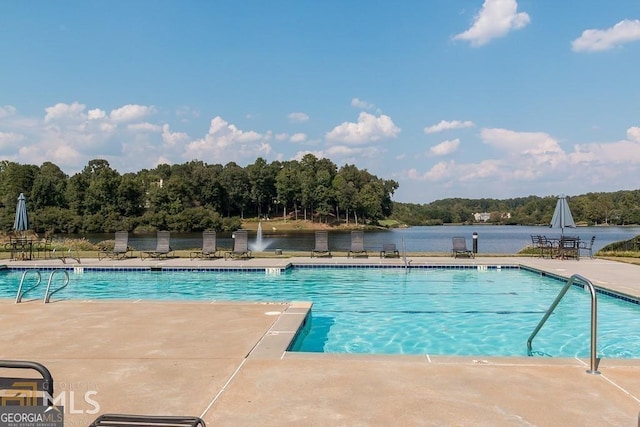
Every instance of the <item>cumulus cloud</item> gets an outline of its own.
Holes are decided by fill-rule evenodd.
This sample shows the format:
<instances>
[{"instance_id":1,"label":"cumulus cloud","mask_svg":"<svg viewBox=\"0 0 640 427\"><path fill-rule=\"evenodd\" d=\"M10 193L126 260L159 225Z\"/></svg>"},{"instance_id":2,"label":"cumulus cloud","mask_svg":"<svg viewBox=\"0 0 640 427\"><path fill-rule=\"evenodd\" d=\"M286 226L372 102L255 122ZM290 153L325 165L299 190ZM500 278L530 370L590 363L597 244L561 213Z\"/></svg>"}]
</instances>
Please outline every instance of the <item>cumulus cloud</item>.
<instances>
[{"instance_id":1,"label":"cumulus cloud","mask_svg":"<svg viewBox=\"0 0 640 427\"><path fill-rule=\"evenodd\" d=\"M639 142L640 142L640 127L632 127L627 130L627 138L632 141Z\"/></svg>"},{"instance_id":2,"label":"cumulus cloud","mask_svg":"<svg viewBox=\"0 0 640 427\"><path fill-rule=\"evenodd\" d=\"M293 123L299 123L306 122L309 120L309 116L306 114L302 112L293 112L288 115L288 117L289 121Z\"/></svg>"},{"instance_id":3,"label":"cumulus cloud","mask_svg":"<svg viewBox=\"0 0 640 427\"><path fill-rule=\"evenodd\" d=\"M351 104L353 107L366 110L371 110L375 109L375 105L371 103L361 100L357 97L352 99Z\"/></svg>"},{"instance_id":4,"label":"cumulus cloud","mask_svg":"<svg viewBox=\"0 0 640 427\"><path fill-rule=\"evenodd\" d=\"M640 40L640 20L624 20L619 22L612 27L604 30L592 29L584 30L580 37L572 41L572 50L576 52L603 51L612 49L620 45Z\"/></svg>"},{"instance_id":5,"label":"cumulus cloud","mask_svg":"<svg viewBox=\"0 0 640 427\"><path fill-rule=\"evenodd\" d=\"M10 149L25 139L25 136L17 133L9 132L0 132L0 153L4 153L6 149Z\"/></svg>"},{"instance_id":6,"label":"cumulus cloud","mask_svg":"<svg viewBox=\"0 0 640 427\"><path fill-rule=\"evenodd\" d=\"M304 133L296 133L290 136L290 142L295 143L301 143L307 140L307 135Z\"/></svg>"},{"instance_id":7,"label":"cumulus cloud","mask_svg":"<svg viewBox=\"0 0 640 427\"><path fill-rule=\"evenodd\" d=\"M444 156L450 154L454 152L459 148L460 141L457 137L456 139L444 141L430 148L430 153L435 156Z\"/></svg>"},{"instance_id":8,"label":"cumulus cloud","mask_svg":"<svg viewBox=\"0 0 640 427\"><path fill-rule=\"evenodd\" d=\"M215 160L223 155L230 159L237 160L241 158L252 158L268 155L272 150L270 145L266 141L270 138L271 134L263 135L254 131L244 131L229 123L220 116L217 116L212 119L208 133L205 137L191 142L187 146L185 153L184 151L183 157L190 160L196 158L208 160Z\"/></svg>"},{"instance_id":9,"label":"cumulus cloud","mask_svg":"<svg viewBox=\"0 0 640 427\"><path fill-rule=\"evenodd\" d=\"M148 116L154 111L154 107L139 105L132 104L128 104L120 108L112 110L109 115L110 119L115 122L128 122L140 120Z\"/></svg>"},{"instance_id":10,"label":"cumulus cloud","mask_svg":"<svg viewBox=\"0 0 640 427\"><path fill-rule=\"evenodd\" d=\"M475 126L474 122L470 121L460 121L456 120L450 121L443 120L438 123L434 125L424 128L424 134L430 134L452 129L469 128Z\"/></svg>"},{"instance_id":11,"label":"cumulus cloud","mask_svg":"<svg viewBox=\"0 0 640 427\"><path fill-rule=\"evenodd\" d=\"M71 103L73 104L58 103L53 106L45 108L45 123L61 121L82 121L86 119L86 115L84 113L86 106L77 102Z\"/></svg>"},{"instance_id":12,"label":"cumulus cloud","mask_svg":"<svg viewBox=\"0 0 640 427\"><path fill-rule=\"evenodd\" d=\"M326 140L330 142L341 142L351 144L363 144L377 141L382 139L395 138L400 133L401 129L395 125L390 117L385 115L376 116L365 112L361 112L356 123L350 122L345 122L336 127L326 134Z\"/></svg>"},{"instance_id":13,"label":"cumulus cloud","mask_svg":"<svg viewBox=\"0 0 640 427\"><path fill-rule=\"evenodd\" d=\"M530 23L530 16L525 12L517 12L517 4L516 0L485 0L479 13L474 17L474 21L471 27L467 30L453 37L454 40L458 40L469 41L473 47L478 47L484 45L493 39L504 36L511 31L523 28Z\"/></svg>"},{"instance_id":14,"label":"cumulus cloud","mask_svg":"<svg viewBox=\"0 0 640 427\"><path fill-rule=\"evenodd\" d=\"M93 110L89 110L87 116L89 120L93 120L104 119L106 116L106 112L100 109L91 109Z\"/></svg>"}]
</instances>

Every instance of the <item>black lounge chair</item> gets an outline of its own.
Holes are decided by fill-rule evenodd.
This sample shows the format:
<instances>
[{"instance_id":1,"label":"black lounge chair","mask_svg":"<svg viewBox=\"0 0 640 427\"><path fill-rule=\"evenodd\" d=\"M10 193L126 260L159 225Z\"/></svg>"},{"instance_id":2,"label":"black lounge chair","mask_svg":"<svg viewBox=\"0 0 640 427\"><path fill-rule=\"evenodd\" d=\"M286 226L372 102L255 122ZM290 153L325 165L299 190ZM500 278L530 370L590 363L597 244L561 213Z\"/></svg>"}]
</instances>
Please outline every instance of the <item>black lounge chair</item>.
<instances>
[{"instance_id":1,"label":"black lounge chair","mask_svg":"<svg viewBox=\"0 0 640 427\"><path fill-rule=\"evenodd\" d=\"M355 257L357 256L368 257L367 251L364 247L364 235L363 231L351 231L351 247L347 254L348 257Z\"/></svg>"},{"instance_id":2,"label":"black lounge chair","mask_svg":"<svg viewBox=\"0 0 640 427\"><path fill-rule=\"evenodd\" d=\"M452 250L452 255L455 259L459 256L463 256L467 257L474 258L474 253L467 248L466 241L465 237L453 237L452 240L453 247Z\"/></svg>"},{"instance_id":3,"label":"black lounge chair","mask_svg":"<svg viewBox=\"0 0 640 427\"><path fill-rule=\"evenodd\" d=\"M5 360L0 360L0 373L3 374L5 369L18 370L22 371L26 370L35 371L40 374L40 378L34 378L32 375L28 377L17 377L0 375L0 406L35 406L45 408L53 406L53 401L54 385L52 376L49 370L43 365L37 362L27 361Z\"/></svg>"},{"instance_id":4,"label":"black lounge chair","mask_svg":"<svg viewBox=\"0 0 640 427\"><path fill-rule=\"evenodd\" d=\"M190 256L191 260L196 259L194 258L211 259L216 258L217 248L217 239L215 231L204 231L202 234L202 249L198 251L191 252Z\"/></svg>"},{"instance_id":5,"label":"black lounge chair","mask_svg":"<svg viewBox=\"0 0 640 427\"><path fill-rule=\"evenodd\" d=\"M311 252L311 257L317 256L318 257L331 257L331 253L328 246L328 231L315 231L315 244L314 248Z\"/></svg>"},{"instance_id":6,"label":"black lounge chair","mask_svg":"<svg viewBox=\"0 0 640 427\"><path fill-rule=\"evenodd\" d=\"M232 251L225 252L224 258L226 260L230 258L251 258L251 252L248 247L248 234L247 230L236 230L233 234L234 243L234 247Z\"/></svg>"},{"instance_id":7,"label":"black lounge chair","mask_svg":"<svg viewBox=\"0 0 640 427\"><path fill-rule=\"evenodd\" d=\"M383 248L380 252L380 258L399 258L400 256L399 252L396 247L396 244L392 243L386 243L388 244L383 244Z\"/></svg>"},{"instance_id":8,"label":"black lounge chair","mask_svg":"<svg viewBox=\"0 0 640 427\"><path fill-rule=\"evenodd\" d=\"M157 231L157 237L156 250L152 251L141 251L141 258L145 260L145 254L147 257L158 258L168 258L171 253L172 255L173 250L170 246L170 231Z\"/></svg>"},{"instance_id":9,"label":"black lounge chair","mask_svg":"<svg viewBox=\"0 0 640 427\"><path fill-rule=\"evenodd\" d=\"M128 231L120 231L115 233L115 241L113 249L100 251L98 254L99 261L105 258L116 259L126 259L129 251L128 242Z\"/></svg>"},{"instance_id":10,"label":"black lounge chair","mask_svg":"<svg viewBox=\"0 0 640 427\"><path fill-rule=\"evenodd\" d=\"M198 417L178 416L158 416L138 415L116 414L105 414L100 416L91 423L89 427L137 427L135 426L144 427L156 426L161 427L206 427L205 421Z\"/></svg>"}]
</instances>

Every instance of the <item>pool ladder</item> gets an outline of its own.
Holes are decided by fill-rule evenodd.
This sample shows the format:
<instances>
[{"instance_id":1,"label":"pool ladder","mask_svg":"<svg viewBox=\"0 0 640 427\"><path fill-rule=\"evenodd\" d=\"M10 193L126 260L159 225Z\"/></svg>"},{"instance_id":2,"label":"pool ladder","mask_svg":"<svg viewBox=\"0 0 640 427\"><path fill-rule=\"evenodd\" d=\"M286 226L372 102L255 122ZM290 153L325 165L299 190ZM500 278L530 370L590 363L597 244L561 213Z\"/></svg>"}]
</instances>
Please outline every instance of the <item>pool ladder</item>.
<instances>
[{"instance_id":1,"label":"pool ladder","mask_svg":"<svg viewBox=\"0 0 640 427\"><path fill-rule=\"evenodd\" d=\"M62 269L56 269L51 272L49 276L43 302L49 304L51 296L63 289L69 284L69 275L67 271ZM15 303L20 303L25 294L39 286L42 278L40 270L26 270L22 275L16 298ZM65 277L63 284L59 287L52 290L51 287L54 276L59 272L64 273ZM37 276L37 281L30 287L24 290L23 289L26 277L30 272L34 272Z\"/></svg>"},{"instance_id":2,"label":"pool ladder","mask_svg":"<svg viewBox=\"0 0 640 427\"><path fill-rule=\"evenodd\" d=\"M533 356L532 345L532 341L545 323L568 290L576 281L582 282L589 290L591 297L591 334L590 357L590 369L585 372L592 374L601 374L597 369L597 298L595 288L591 281L577 274L571 276L545 314L527 340L528 356Z\"/></svg>"}]
</instances>

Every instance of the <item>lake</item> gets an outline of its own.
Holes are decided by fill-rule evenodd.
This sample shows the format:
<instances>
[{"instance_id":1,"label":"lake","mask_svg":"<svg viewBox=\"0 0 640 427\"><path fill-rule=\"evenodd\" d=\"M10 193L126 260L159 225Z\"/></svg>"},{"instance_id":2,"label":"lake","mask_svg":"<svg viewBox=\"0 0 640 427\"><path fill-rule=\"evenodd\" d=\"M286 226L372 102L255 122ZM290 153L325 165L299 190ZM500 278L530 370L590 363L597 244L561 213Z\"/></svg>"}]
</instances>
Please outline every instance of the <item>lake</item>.
<instances>
[{"instance_id":1,"label":"lake","mask_svg":"<svg viewBox=\"0 0 640 427\"><path fill-rule=\"evenodd\" d=\"M454 225L450 226L421 226L399 229L365 231L364 240L365 247L373 256L379 252L383 243L395 243L400 251L404 241L407 252L450 252L452 245L452 236L462 236L466 238L468 247L472 249L472 236L475 231L478 235L478 253L514 254L531 243L531 235L541 234L550 237L560 237L560 230L543 226ZM305 231L285 232L274 230L263 222L263 246L265 251L280 249L284 251L310 251L314 246L314 230ZM596 235L593 253L610 243L630 239L640 234L640 227L578 227L574 229L565 229L565 235L578 236L584 241ZM171 247L177 250L201 248L201 233L171 233ZM350 231L329 231L329 246L332 251L347 251L350 246ZM129 245L137 250L150 250L155 249L156 234L133 234L129 233ZM231 233L218 233L217 238L218 247L231 248L233 244ZM83 237L92 242L115 239L113 234L90 234L70 237ZM255 251L256 232L249 232L250 248Z\"/></svg>"}]
</instances>

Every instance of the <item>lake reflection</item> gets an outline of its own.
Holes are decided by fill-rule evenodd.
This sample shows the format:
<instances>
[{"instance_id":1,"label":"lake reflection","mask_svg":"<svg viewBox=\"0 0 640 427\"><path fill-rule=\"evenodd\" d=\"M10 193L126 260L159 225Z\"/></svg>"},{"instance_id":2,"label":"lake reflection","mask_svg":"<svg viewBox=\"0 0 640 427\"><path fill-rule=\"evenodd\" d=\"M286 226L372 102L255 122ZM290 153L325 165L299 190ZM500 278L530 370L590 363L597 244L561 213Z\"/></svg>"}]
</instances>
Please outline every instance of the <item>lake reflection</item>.
<instances>
[{"instance_id":1,"label":"lake reflection","mask_svg":"<svg viewBox=\"0 0 640 427\"><path fill-rule=\"evenodd\" d=\"M472 236L475 231L478 235L478 253L514 254L531 243L531 235L543 234L549 237L559 237L561 231L542 226L511 226L477 225L475 226L446 226L412 227L404 229L379 230L365 231L364 245L370 256L377 255L384 243L395 243L401 252L404 242L407 252L450 252L452 236L462 236L466 238L468 247L472 248ZM314 245L314 231L283 232L263 226L263 244L267 251L278 249L285 251L311 251ZM583 241L595 236L594 253L609 243L630 239L640 234L640 227L580 227L566 230L564 235L579 236ZM171 233L171 247L177 250L201 248L201 233ZM156 234L135 234L129 233L129 245L137 250L155 250ZM350 231L329 231L329 246L332 251L347 251L350 246ZM220 248L232 248L233 241L230 233L217 233L217 243ZM71 237L83 237L94 243L104 240L113 240L114 234L91 234ZM256 240L256 231L249 232L249 245L251 249Z\"/></svg>"}]
</instances>

